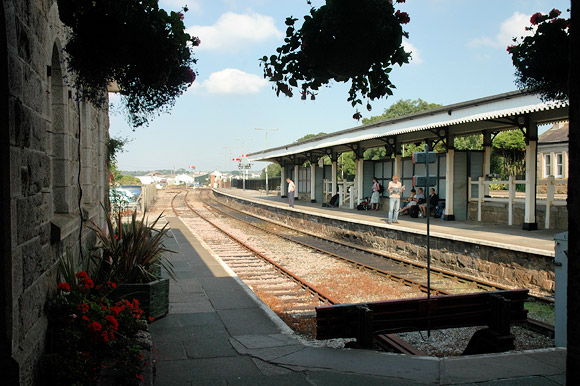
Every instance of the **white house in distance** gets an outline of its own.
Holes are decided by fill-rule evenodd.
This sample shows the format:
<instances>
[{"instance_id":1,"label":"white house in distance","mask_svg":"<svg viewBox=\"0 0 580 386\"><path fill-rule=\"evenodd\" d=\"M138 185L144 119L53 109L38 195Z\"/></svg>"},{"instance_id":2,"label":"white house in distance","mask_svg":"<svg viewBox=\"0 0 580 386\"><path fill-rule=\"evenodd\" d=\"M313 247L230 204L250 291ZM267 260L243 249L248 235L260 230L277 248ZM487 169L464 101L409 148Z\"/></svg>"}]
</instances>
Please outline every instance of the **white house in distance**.
<instances>
[{"instance_id":1,"label":"white house in distance","mask_svg":"<svg viewBox=\"0 0 580 386\"><path fill-rule=\"evenodd\" d=\"M174 180L178 184L192 184L195 182L195 178L190 176L186 174L179 174L181 175L177 175Z\"/></svg>"},{"instance_id":2,"label":"white house in distance","mask_svg":"<svg viewBox=\"0 0 580 386\"><path fill-rule=\"evenodd\" d=\"M569 126L569 122L560 122L554 124L551 128L539 136L538 145L538 169L540 178L547 178L552 175L557 179L568 179L568 152L569 147L568 142Z\"/></svg>"}]
</instances>

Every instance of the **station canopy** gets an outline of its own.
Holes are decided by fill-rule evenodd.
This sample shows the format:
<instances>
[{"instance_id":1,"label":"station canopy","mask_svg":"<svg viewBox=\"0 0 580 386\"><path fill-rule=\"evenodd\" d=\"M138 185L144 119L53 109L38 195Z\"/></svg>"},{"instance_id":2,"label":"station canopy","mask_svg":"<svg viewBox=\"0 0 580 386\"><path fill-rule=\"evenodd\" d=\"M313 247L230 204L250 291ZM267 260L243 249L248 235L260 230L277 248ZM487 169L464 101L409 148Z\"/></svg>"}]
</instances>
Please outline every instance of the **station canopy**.
<instances>
[{"instance_id":1,"label":"station canopy","mask_svg":"<svg viewBox=\"0 0 580 386\"><path fill-rule=\"evenodd\" d=\"M360 156L365 149L387 147L387 154L397 145L427 141L435 142L449 138L480 134L487 132L493 133L519 128L524 130L528 127L568 120L568 101L550 102L543 102L538 95L527 92L516 91L459 103L356 127L332 133L274 148L248 154L252 161L268 161L280 163L300 164L307 160L315 162L323 156L353 151Z\"/></svg>"}]
</instances>

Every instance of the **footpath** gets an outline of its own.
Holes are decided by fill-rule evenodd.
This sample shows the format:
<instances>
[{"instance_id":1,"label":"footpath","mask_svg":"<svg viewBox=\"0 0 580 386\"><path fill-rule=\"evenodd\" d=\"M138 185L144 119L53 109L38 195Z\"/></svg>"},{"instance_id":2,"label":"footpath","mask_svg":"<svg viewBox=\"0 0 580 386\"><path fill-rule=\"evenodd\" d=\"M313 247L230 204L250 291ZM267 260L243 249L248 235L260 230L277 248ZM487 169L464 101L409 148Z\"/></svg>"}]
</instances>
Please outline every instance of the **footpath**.
<instances>
[{"instance_id":1,"label":"footpath","mask_svg":"<svg viewBox=\"0 0 580 386\"><path fill-rule=\"evenodd\" d=\"M554 349L486 355L441 358L412 356L353 349L340 349L317 346L298 337L268 308L251 291L179 218L167 216L171 238L166 246L178 252L169 256L179 280L170 282L170 314L150 324L155 364L154 385L163 386L195 385L288 386L306 385L310 386L385 385L565 385L566 375L566 349Z\"/></svg>"}]
</instances>

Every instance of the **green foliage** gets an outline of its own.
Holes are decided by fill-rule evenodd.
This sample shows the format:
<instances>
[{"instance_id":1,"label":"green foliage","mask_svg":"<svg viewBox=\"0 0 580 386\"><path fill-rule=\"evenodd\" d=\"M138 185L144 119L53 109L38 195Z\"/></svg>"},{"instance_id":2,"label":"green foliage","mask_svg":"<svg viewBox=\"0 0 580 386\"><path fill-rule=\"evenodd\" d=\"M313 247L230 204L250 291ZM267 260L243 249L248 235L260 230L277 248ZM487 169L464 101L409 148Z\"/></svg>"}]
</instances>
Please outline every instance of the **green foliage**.
<instances>
[{"instance_id":1,"label":"green foliage","mask_svg":"<svg viewBox=\"0 0 580 386\"><path fill-rule=\"evenodd\" d=\"M321 136L326 135L326 133L322 132L317 133L319 134L308 134L296 140L295 143L303 142L304 141Z\"/></svg>"},{"instance_id":2,"label":"green foliage","mask_svg":"<svg viewBox=\"0 0 580 386\"><path fill-rule=\"evenodd\" d=\"M281 167L279 164L275 163L269 163L267 167L268 173L268 177L277 177L281 175ZM265 169L263 169L260 178L265 179L266 173L265 174Z\"/></svg>"},{"instance_id":3,"label":"green foliage","mask_svg":"<svg viewBox=\"0 0 580 386\"><path fill-rule=\"evenodd\" d=\"M383 114L377 116L373 116L369 118L363 118L363 124L368 124L412 114L418 112L430 110L442 106L441 104L433 103L429 103L419 98L415 100L405 99L407 100L400 99L389 107L384 110Z\"/></svg>"},{"instance_id":4,"label":"green foliage","mask_svg":"<svg viewBox=\"0 0 580 386\"><path fill-rule=\"evenodd\" d=\"M385 159L386 157L386 150L383 146L378 148L374 148L368 149L364 151L363 156L365 160L376 160Z\"/></svg>"},{"instance_id":5,"label":"green foliage","mask_svg":"<svg viewBox=\"0 0 580 386\"><path fill-rule=\"evenodd\" d=\"M276 54L259 59L264 68L264 77L271 81L277 96L281 93L289 97L293 97L293 89L297 87L303 100L308 98L314 100L320 87L328 84L332 81L345 82L351 81L348 100L354 106L362 103L362 98L374 99L393 94L394 86L388 78L394 64L402 65L409 62L410 55L402 48L402 38L409 35L400 26L409 22L409 16L405 12L395 11L391 0L328 0L319 8L311 8L310 14L305 16L303 26L296 30L295 23L298 19L291 17L286 18L287 30L283 45L276 49ZM358 111L353 117L360 120ZM367 109L372 108L367 100Z\"/></svg>"},{"instance_id":6,"label":"green foliage","mask_svg":"<svg viewBox=\"0 0 580 386\"><path fill-rule=\"evenodd\" d=\"M477 135L473 135L462 137L455 137L454 142L454 148L457 150L483 150L483 137L482 133Z\"/></svg>"},{"instance_id":7,"label":"green foliage","mask_svg":"<svg viewBox=\"0 0 580 386\"><path fill-rule=\"evenodd\" d=\"M167 224L160 229L154 228L161 217L161 213L151 224L147 223L145 211L141 219L137 221L137 214L135 210L128 223L124 223L122 213L118 213L113 220L107 216L107 222L105 230L93 223L90 227L95 231L97 238L99 255L93 256L98 268L96 276L98 280L103 282L112 281L122 284L127 283L145 283L159 279L160 268L164 268L175 281L176 279L171 262L166 258L165 253L174 252L164 247L163 242L167 236Z\"/></svg>"},{"instance_id":8,"label":"green foliage","mask_svg":"<svg viewBox=\"0 0 580 386\"><path fill-rule=\"evenodd\" d=\"M528 89L540 94L543 100L564 100L568 98L568 88L569 66L568 62L570 41L569 34L570 19L560 18L561 11L554 9L547 14L535 13L530 20L531 26L525 29L529 31L535 30L534 35L512 39L516 44L508 47L507 51L512 57L512 61L515 68L516 84L519 89Z\"/></svg>"},{"instance_id":9,"label":"green foliage","mask_svg":"<svg viewBox=\"0 0 580 386\"><path fill-rule=\"evenodd\" d=\"M166 111L175 104L175 100L195 81L196 75L190 65L197 63L192 54L192 48L199 45L199 39L193 38L185 32L182 12L167 12L159 8L156 0L57 0L60 18L70 29L70 37L64 48L68 55L68 67L75 74L74 85L79 91L80 97L100 107L106 105L106 86L115 81L121 89L121 98L127 110L129 122L132 126L136 127L146 124L157 114Z\"/></svg>"},{"instance_id":10,"label":"green foliage","mask_svg":"<svg viewBox=\"0 0 580 386\"><path fill-rule=\"evenodd\" d=\"M114 179L114 183L121 185L141 185L141 183L139 179L133 176L121 174L118 179Z\"/></svg>"},{"instance_id":11,"label":"green foliage","mask_svg":"<svg viewBox=\"0 0 580 386\"><path fill-rule=\"evenodd\" d=\"M117 155L124 152L124 146L130 142L130 138L114 137L110 137L106 143L107 151L107 164L111 169L114 165L116 166L117 159Z\"/></svg>"},{"instance_id":12,"label":"green foliage","mask_svg":"<svg viewBox=\"0 0 580 386\"><path fill-rule=\"evenodd\" d=\"M525 141L523 133L519 130L499 132L493 141L492 154L492 164L491 166L492 172L500 175L502 179L506 178L510 175L517 176L522 176L525 171L525 166L524 162L525 156Z\"/></svg>"},{"instance_id":13,"label":"green foliage","mask_svg":"<svg viewBox=\"0 0 580 386\"><path fill-rule=\"evenodd\" d=\"M348 181L353 181L356 173L355 156L354 152L347 152L340 155L339 161L337 170L341 179Z\"/></svg>"}]
</instances>

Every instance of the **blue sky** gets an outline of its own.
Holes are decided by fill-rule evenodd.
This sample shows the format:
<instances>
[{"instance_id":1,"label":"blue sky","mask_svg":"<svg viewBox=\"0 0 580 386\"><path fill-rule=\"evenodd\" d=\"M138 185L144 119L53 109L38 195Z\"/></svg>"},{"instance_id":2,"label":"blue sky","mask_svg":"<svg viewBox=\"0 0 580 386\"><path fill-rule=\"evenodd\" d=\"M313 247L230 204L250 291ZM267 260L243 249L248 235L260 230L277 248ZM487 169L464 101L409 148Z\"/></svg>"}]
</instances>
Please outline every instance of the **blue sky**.
<instances>
[{"instance_id":1,"label":"blue sky","mask_svg":"<svg viewBox=\"0 0 580 386\"><path fill-rule=\"evenodd\" d=\"M334 84L320 91L316 101L303 101L298 97L277 97L263 77L258 58L275 53L275 48L282 44L285 30L284 20L290 15L301 19L310 10L305 0L159 0L160 8L178 11L186 4L189 8L184 20L189 32L201 39L201 45L195 49L197 81L178 101L170 113L159 116L149 126L132 130L127 124L123 115L111 113L110 134L115 137L128 137L131 141L117 158L120 170L180 169L194 164L197 171L237 169L237 163L229 161L245 153L262 150L266 147L266 132L255 128L277 128L267 132L268 148L288 144L307 134L342 130L361 125L351 118L355 111L347 101L348 84ZM411 63L393 69L391 79L397 88L391 97L373 102L373 111L360 110L364 117L380 114L399 99L420 99L445 105L515 90L514 69L506 49L512 37L522 35L531 15L536 12L548 13L553 7L561 10L567 18L570 0L408 0L403 4L397 4L396 8L409 13L411 22L403 27L411 35L405 43L413 56ZM254 170L262 169L265 163L256 163ZM312 5L319 6L324 1L314 0ZM119 100L111 94L111 103Z\"/></svg>"}]
</instances>

